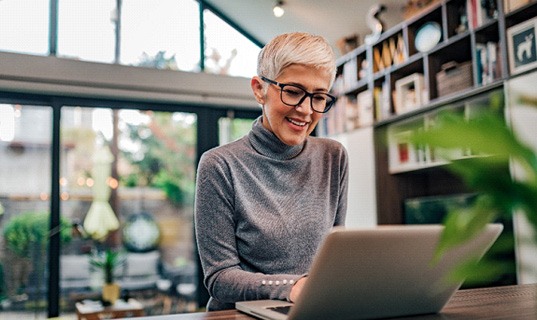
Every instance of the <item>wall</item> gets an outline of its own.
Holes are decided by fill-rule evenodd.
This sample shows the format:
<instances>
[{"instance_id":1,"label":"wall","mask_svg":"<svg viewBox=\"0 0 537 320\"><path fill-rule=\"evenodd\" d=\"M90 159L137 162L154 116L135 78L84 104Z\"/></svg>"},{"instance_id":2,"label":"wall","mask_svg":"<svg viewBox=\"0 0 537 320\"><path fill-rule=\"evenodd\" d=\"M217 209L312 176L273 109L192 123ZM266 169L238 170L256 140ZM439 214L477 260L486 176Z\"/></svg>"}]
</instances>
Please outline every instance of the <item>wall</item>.
<instances>
[{"instance_id":1,"label":"wall","mask_svg":"<svg viewBox=\"0 0 537 320\"><path fill-rule=\"evenodd\" d=\"M365 227L377 225L377 218L375 172L373 136L373 127L363 127L353 131L333 137L342 143L347 149L349 156L349 184L348 207L346 223L347 227Z\"/></svg>"},{"instance_id":2,"label":"wall","mask_svg":"<svg viewBox=\"0 0 537 320\"><path fill-rule=\"evenodd\" d=\"M507 104L507 116L514 131L521 139L537 153L537 129L535 125L537 122L537 106L521 103L519 99L523 95L537 101L537 94L535 91L535 83L537 83L537 71L520 77L509 80L506 84ZM516 233L516 255L518 271L517 274L519 284L533 283L537 283L537 237L533 233L537 231L532 229L530 224L524 216L520 214L515 214L514 225ZM512 166L513 176L517 179L524 179L523 172L520 167Z\"/></svg>"}]
</instances>

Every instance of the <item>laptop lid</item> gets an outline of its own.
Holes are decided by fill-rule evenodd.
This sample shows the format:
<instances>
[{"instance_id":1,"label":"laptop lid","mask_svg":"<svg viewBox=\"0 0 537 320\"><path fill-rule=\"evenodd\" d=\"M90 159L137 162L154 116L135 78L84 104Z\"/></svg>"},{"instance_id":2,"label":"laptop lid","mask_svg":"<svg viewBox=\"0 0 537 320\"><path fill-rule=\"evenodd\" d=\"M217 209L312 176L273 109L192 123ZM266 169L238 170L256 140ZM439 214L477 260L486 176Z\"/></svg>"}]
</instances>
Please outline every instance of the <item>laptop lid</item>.
<instances>
[{"instance_id":1,"label":"laptop lid","mask_svg":"<svg viewBox=\"0 0 537 320\"><path fill-rule=\"evenodd\" d=\"M264 301L237 302L236 306L238 310L249 313L261 319L286 319L290 320L313 319L350 319L395 317L439 312L462 283L453 283L447 280L450 270L470 255L483 256L500 234L503 228L501 224L489 224L481 234L472 240L450 251L435 265L431 262L443 228L443 225L404 225L382 226L366 229L352 229L336 228L326 237L315 258L309 274L309 278L298 300L293 306L288 316L279 314L269 309L281 303L288 306L288 302L270 301L271 307L263 306Z\"/></svg>"}]
</instances>

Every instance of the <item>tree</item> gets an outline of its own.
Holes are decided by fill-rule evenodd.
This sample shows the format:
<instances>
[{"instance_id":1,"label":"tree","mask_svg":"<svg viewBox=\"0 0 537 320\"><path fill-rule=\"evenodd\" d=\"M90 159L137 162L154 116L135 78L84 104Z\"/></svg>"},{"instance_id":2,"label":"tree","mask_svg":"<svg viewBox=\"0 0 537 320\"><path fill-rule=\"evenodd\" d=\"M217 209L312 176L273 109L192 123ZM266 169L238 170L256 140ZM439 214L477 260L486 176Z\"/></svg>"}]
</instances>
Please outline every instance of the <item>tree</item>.
<instances>
[{"instance_id":1,"label":"tree","mask_svg":"<svg viewBox=\"0 0 537 320\"><path fill-rule=\"evenodd\" d=\"M127 124L126 133L133 144L138 146L137 151L121 150L122 154L129 162L132 172L124 177L122 181L125 186L142 186L155 187L164 191L169 201L176 205L182 205L189 204L192 198L194 187L195 127L187 118L174 114L159 112L152 112L151 121L147 124L135 125Z\"/></svg>"}]
</instances>

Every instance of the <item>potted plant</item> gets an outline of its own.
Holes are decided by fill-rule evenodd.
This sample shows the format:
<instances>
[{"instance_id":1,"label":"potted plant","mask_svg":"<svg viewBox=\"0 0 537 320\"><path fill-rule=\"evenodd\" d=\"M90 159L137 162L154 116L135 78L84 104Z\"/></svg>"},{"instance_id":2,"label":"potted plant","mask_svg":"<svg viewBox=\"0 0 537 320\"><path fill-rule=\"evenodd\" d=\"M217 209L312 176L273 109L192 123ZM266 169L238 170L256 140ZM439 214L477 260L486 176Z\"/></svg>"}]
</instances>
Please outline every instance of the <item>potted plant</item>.
<instances>
[{"instance_id":1,"label":"potted plant","mask_svg":"<svg viewBox=\"0 0 537 320\"><path fill-rule=\"evenodd\" d=\"M116 270L123 265L124 259L120 252L107 247L104 251L97 251L93 252L90 258L90 264L97 269L101 270L103 273L104 282L102 290L102 299L105 304L114 304L116 300L118 300L120 296L120 286L115 280Z\"/></svg>"}]
</instances>

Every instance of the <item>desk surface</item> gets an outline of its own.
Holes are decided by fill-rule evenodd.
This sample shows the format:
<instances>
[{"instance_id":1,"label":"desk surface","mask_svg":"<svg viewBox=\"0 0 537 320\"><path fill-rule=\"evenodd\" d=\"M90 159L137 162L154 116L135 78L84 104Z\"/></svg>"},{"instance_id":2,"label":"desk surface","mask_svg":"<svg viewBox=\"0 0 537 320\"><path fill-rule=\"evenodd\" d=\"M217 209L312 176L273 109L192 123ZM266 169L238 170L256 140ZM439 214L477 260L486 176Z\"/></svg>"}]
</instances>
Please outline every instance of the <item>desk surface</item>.
<instances>
[{"instance_id":1,"label":"desk surface","mask_svg":"<svg viewBox=\"0 0 537 320\"><path fill-rule=\"evenodd\" d=\"M451 299L441 313L436 314L407 317L403 319L421 319L426 320L431 319L456 320L467 319L536 319L537 315L537 284L522 285L475 289L461 290L457 292ZM246 315L234 310L209 312L137 318L137 320L250 320L255 318Z\"/></svg>"}]
</instances>

